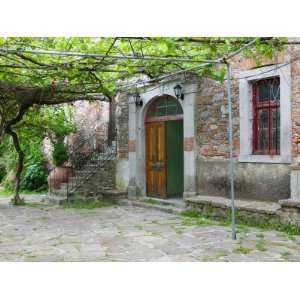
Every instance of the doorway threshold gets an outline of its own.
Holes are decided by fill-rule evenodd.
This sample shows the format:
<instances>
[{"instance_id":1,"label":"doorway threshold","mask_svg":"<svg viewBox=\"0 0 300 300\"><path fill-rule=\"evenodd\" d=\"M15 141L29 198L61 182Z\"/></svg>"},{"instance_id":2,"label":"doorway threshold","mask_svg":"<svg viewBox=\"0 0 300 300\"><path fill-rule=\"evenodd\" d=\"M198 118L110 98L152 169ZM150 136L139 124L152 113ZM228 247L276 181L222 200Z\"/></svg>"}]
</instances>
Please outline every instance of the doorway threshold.
<instances>
[{"instance_id":1,"label":"doorway threshold","mask_svg":"<svg viewBox=\"0 0 300 300\"><path fill-rule=\"evenodd\" d=\"M142 198L141 200L147 203L151 203L156 204L170 206L181 208L185 208L186 205L182 197L176 197L172 198L164 199L153 197L147 197L149 196Z\"/></svg>"},{"instance_id":2,"label":"doorway threshold","mask_svg":"<svg viewBox=\"0 0 300 300\"><path fill-rule=\"evenodd\" d=\"M177 200L173 201L173 199L169 200L170 199L163 199L151 197L144 197L137 200L121 200L120 199L119 204L123 205L127 205L141 207L160 211L179 215L180 214L186 209L186 205L182 198L177 198Z\"/></svg>"}]
</instances>

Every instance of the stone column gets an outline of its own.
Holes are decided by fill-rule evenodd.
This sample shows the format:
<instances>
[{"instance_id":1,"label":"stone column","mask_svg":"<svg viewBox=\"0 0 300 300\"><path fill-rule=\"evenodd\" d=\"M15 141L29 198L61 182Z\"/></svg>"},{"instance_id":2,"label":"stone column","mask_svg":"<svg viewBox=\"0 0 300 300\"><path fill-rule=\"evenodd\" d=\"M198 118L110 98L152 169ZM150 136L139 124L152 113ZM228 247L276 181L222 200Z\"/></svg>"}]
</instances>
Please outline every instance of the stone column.
<instances>
[{"instance_id":1,"label":"stone column","mask_svg":"<svg viewBox=\"0 0 300 300\"><path fill-rule=\"evenodd\" d=\"M129 97L129 136L128 145L129 167L129 176L128 195L128 199L135 199L137 198L136 177L136 106L134 102L132 97Z\"/></svg>"},{"instance_id":2,"label":"stone column","mask_svg":"<svg viewBox=\"0 0 300 300\"><path fill-rule=\"evenodd\" d=\"M196 165L195 142L195 129L194 127L195 123L194 118L195 110L194 108L195 96L194 92L189 94L186 94L184 99L182 103L183 107L184 115L184 190L183 197L184 199L192 196L196 195ZM197 85L191 84L184 87L187 91L193 91L197 89Z\"/></svg>"}]
</instances>

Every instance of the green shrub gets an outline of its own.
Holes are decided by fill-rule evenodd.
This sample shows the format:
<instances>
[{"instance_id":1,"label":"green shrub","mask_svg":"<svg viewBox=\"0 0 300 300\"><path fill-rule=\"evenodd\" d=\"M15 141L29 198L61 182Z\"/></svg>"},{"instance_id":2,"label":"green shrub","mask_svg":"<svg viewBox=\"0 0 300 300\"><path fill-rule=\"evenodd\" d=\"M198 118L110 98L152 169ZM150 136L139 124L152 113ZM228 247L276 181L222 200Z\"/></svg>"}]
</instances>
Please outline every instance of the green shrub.
<instances>
[{"instance_id":1,"label":"green shrub","mask_svg":"<svg viewBox=\"0 0 300 300\"><path fill-rule=\"evenodd\" d=\"M53 147L53 151L52 156L53 162L55 165L56 166L62 166L68 159L69 158L67 148L63 142L56 142L58 143L54 143Z\"/></svg>"},{"instance_id":2,"label":"green shrub","mask_svg":"<svg viewBox=\"0 0 300 300\"><path fill-rule=\"evenodd\" d=\"M47 173L44 166L43 161L36 161L29 165L24 171L24 172L21 183L21 189L24 190L35 191L47 189Z\"/></svg>"},{"instance_id":3,"label":"green shrub","mask_svg":"<svg viewBox=\"0 0 300 300\"><path fill-rule=\"evenodd\" d=\"M3 179L1 183L1 185L4 189L4 190L8 192L13 190L14 189L15 181L15 172L13 171L9 171Z\"/></svg>"},{"instance_id":4,"label":"green shrub","mask_svg":"<svg viewBox=\"0 0 300 300\"><path fill-rule=\"evenodd\" d=\"M6 169L4 165L0 165L0 184L2 180L3 180L7 173Z\"/></svg>"}]
</instances>

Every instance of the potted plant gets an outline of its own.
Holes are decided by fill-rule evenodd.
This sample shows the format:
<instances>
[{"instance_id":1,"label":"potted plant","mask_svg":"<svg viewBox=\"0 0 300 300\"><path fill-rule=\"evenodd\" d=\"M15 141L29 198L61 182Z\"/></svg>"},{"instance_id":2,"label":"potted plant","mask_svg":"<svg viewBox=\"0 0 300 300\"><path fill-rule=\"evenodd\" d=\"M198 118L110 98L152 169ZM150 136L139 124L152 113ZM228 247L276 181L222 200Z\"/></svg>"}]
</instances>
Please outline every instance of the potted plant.
<instances>
[{"instance_id":1,"label":"potted plant","mask_svg":"<svg viewBox=\"0 0 300 300\"><path fill-rule=\"evenodd\" d=\"M67 163L69 156L68 152L67 147L64 143L63 140L59 139L53 143L52 161L53 161L54 166L51 171L48 177L48 182L50 190L50 191L60 189L61 183L67 183L70 176L72 176L72 169Z\"/></svg>"}]
</instances>

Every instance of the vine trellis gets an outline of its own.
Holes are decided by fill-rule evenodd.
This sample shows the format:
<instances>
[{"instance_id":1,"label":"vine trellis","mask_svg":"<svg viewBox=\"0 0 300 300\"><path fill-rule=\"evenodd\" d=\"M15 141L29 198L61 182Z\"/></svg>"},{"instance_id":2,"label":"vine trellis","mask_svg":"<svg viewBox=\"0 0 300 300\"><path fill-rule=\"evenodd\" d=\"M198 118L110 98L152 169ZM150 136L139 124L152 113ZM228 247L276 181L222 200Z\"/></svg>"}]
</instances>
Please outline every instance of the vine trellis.
<instances>
[{"instance_id":1,"label":"vine trellis","mask_svg":"<svg viewBox=\"0 0 300 300\"><path fill-rule=\"evenodd\" d=\"M21 202L19 194L21 177L24 161L24 154L21 147L16 128L28 110L46 105L54 105L73 102L79 100L90 100L111 101L118 91L136 89L147 84L161 81L169 77L188 72L193 72L199 75L207 75L223 81L230 67L230 60L235 56L243 52L245 55L258 57L265 56L271 57L275 50L280 49L288 42L283 38L158 38L136 37L93 38L79 38L0 38L0 144L5 134L11 136L18 158L16 170L16 182L13 203L17 204Z\"/></svg>"}]
</instances>

